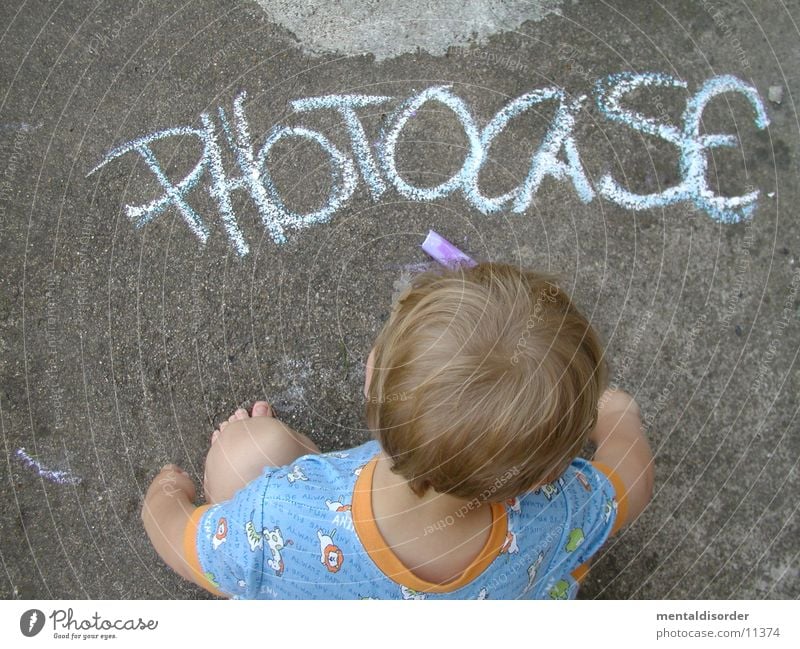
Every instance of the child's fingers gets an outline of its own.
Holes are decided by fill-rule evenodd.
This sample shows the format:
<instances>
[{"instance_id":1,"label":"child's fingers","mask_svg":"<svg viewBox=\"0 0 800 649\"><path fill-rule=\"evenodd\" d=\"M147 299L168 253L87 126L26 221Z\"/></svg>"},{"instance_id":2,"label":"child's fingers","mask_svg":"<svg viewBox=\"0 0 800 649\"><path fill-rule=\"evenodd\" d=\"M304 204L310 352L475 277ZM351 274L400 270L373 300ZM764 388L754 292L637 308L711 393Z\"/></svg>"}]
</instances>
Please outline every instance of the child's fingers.
<instances>
[{"instance_id":1,"label":"child's fingers","mask_svg":"<svg viewBox=\"0 0 800 649\"><path fill-rule=\"evenodd\" d=\"M188 473L175 464L167 464L162 467L161 471L162 473L167 472L175 472L180 474L188 478L190 477Z\"/></svg>"},{"instance_id":2,"label":"child's fingers","mask_svg":"<svg viewBox=\"0 0 800 649\"><path fill-rule=\"evenodd\" d=\"M167 464L162 470L160 476L162 484L169 484L174 485L190 495L194 494L195 488L194 481L188 473L174 464Z\"/></svg>"},{"instance_id":3,"label":"child's fingers","mask_svg":"<svg viewBox=\"0 0 800 649\"><path fill-rule=\"evenodd\" d=\"M194 482L190 476L183 470L175 464L170 463L163 466L160 472L151 482L145 497L145 501L151 501L166 495L173 496L178 493L183 493L191 499L195 497L195 487Z\"/></svg>"}]
</instances>

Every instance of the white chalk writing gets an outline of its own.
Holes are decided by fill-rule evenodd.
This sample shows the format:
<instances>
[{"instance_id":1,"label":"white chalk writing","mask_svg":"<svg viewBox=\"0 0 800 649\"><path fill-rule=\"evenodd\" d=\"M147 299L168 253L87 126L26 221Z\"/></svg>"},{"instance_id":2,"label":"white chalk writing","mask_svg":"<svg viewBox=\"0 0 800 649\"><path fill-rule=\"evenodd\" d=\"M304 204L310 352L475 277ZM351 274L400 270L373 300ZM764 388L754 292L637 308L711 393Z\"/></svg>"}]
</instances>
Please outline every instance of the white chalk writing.
<instances>
[{"instance_id":1,"label":"white chalk writing","mask_svg":"<svg viewBox=\"0 0 800 649\"><path fill-rule=\"evenodd\" d=\"M207 112L200 115L201 129L188 126L169 128L128 142L110 150L89 175L127 153L138 153L161 185L162 195L143 205L125 205L127 216L141 226L171 207L177 209L191 231L205 244L209 234L208 226L186 199L205 175L231 245L241 257L250 252L232 204L231 192L242 189L252 198L265 229L276 244L285 243L287 229L299 229L326 222L348 202L357 188L359 175L375 202L391 187L404 198L415 201L432 201L460 192L473 208L484 214L505 210L523 214L530 206L545 177L569 181L581 202L589 203L598 195L626 209L640 210L687 202L719 222L734 223L751 216L759 194L758 190L735 196L717 195L707 184L707 152L713 148L737 146L739 139L733 134L699 133L703 110L713 98L729 92L743 95L755 111L754 125L761 130L770 124L764 104L755 88L730 75L711 77L687 100L680 128L624 107L625 96L643 87L688 89L686 82L661 73L619 73L598 79L593 90L596 104L606 118L646 135L656 136L679 149L680 183L653 194L634 194L606 173L593 188L586 174L573 133L577 115L589 99L585 94L571 99L559 86L530 91L510 101L481 128L464 100L446 85L428 87L402 102L389 117L377 141L371 144L357 110L392 102L392 97L373 95L330 95L296 100L290 104L295 114L321 110L335 111L341 118L350 141L350 152L342 151L320 132L306 128L274 125L256 151L243 105L247 96L243 91L234 98L232 121L220 106L216 120ZM453 112L469 142L462 165L449 179L433 187L417 187L405 180L397 169L396 150L402 131L427 102L437 102ZM478 185L479 174L492 144L513 119L544 102L556 102L555 112L544 138L532 156L526 178L516 188L496 197L485 196ZM269 153L283 139L304 140L316 144L327 158L330 171L330 189L325 204L306 214L295 213L287 207L269 172ZM202 155L194 167L176 184L169 180L151 146L154 142L176 137L197 137L202 146ZM230 149L239 172L231 177L224 168L222 143Z\"/></svg>"}]
</instances>

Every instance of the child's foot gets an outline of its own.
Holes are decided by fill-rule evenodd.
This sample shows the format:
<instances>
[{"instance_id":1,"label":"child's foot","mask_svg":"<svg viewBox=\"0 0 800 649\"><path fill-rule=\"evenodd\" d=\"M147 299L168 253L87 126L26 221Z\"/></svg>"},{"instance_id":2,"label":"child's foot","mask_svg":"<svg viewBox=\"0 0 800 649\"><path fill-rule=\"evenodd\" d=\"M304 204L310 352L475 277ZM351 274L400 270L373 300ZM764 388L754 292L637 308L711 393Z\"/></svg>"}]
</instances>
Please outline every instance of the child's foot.
<instances>
[{"instance_id":1,"label":"child's foot","mask_svg":"<svg viewBox=\"0 0 800 649\"><path fill-rule=\"evenodd\" d=\"M274 417L274 413L270 405L265 401L256 401L252 408L252 415L242 408L237 409L229 418L227 422L222 422L218 429L214 430L211 437L212 444L216 441L220 433L228 423L252 417Z\"/></svg>"}]
</instances>

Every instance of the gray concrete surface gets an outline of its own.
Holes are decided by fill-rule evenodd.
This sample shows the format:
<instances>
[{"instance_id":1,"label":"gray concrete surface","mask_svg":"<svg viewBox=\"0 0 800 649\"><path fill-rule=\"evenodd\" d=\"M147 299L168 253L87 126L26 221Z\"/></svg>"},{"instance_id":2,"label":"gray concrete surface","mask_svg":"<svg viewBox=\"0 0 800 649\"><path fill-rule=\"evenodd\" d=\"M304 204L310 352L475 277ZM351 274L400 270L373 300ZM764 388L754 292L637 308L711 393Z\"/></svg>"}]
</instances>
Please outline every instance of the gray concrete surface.
<instances>
[{"instance_id":1,"label":"gray concrete surface","mask_svg":"<svg viewBox=\"0 0 800 649\"><path fill-rule=\"evenodd\" d=\"M398 56L378 42L372 55L344 56L362 46L347 35L331 54L312 29L294 34L269 16L303 16L309 4L277 3L269 15L255 2L142 2L121 10L115 3L3 2L0 79L0 264L0 423L5 461L0 464L0 596L7 598L204 598L160 563L144 535L139 518L143 492L159 466L178 462L199 479L212 426L239 405L266 396L289 422L330 451L366 440L361 393L365 359L405 266L426 261L417 244L432 227L477 258L515 261L559 272L608 345L613 379L640 402L657 459L656 497L637 523L606 546L580 595L585 598L797 598L800 594L798 571L798 302L798 121L796 108L799 3L648 2L561 2L557 14L443 42ZM202 185L191 193L191 204L210 224L210 237L203 247L173 207L138 229L123 210L159 196L154 176L134 153L86 176L111 148L141 135L180 125L199 126L200 113L230 108L237 91L248 90L247 114L253 137L261 140L275 122L318 128L346 151L348 139L336 114L290 115L290 100L331 93L386 94L401 100L430 85L449 83L483 124L511 98L553 83L573 93L591 93L594 80L618 71L660 71L686 80L691 92L713 75L732 74L758 88L772 122L766 131L755 130L751 110L741 98L718 99L705 113L704 132L739 132L741 147L714 151L709 164L710 185L731 196L749 184L762 192L750 221L724 225L685 204L633 213L599 197L584 205L566 182L547 179L526 213L481 215L458 194L428 202L409 202L392 190L373 202L361 181L354 195L327 223L292 232L281 247L268 237L251 201L238 191L233 200L251 254L240 259L227 242L215 202ZM610 171L635 191L656 192L678 180L674 147L609 122L590 104L579 115L574 134L591 181ZM412 181L433 186L458 168L464 155L464 135L445 109L429 106L404 133L397 162ZM275 149L274 177L293 210L308 210L326 199L328 170L316 149L298 146ZM481 179L487 195L498 195L520 180L552 113L524 117L493 149L494 164ZM164 141L153 147L178 179L198 160L191 142ZM687 93L663 92L660 111L678 121ZM377 137L385 111L363 110L369 138ZM782 86L781 104L767 101L770 86ZM653 95L642 94L639 108L653 110ZM528 3L492 3L515 13Z\"/></svg>"}]
</instances>

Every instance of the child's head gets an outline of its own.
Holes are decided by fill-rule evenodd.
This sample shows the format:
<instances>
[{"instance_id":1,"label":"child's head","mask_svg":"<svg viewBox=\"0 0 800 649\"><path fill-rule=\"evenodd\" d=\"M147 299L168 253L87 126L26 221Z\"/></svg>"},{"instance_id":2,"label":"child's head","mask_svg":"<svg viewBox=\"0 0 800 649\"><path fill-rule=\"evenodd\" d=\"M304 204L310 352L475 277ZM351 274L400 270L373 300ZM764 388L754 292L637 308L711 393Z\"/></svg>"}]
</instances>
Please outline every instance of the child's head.
<instances>
[{"instance_id":1,"label":"child's head","mask_svg":"<svg viewBox=\"0 0 800 649\"><path fill-rule=\"evenodd\" d=\"M387 454L394 460L393 471L407 479L414 492L421 496L429 489L468 499L500 501L557 478L580 452L597 416L598 401L607 381L607 368L598 336L561 288L556 275L523 270L507 264L483 263L473 268L435 269L417 276L398 299L374 346L371 374L367 389L366 421Z\"/></svg>"}]
</instances>

